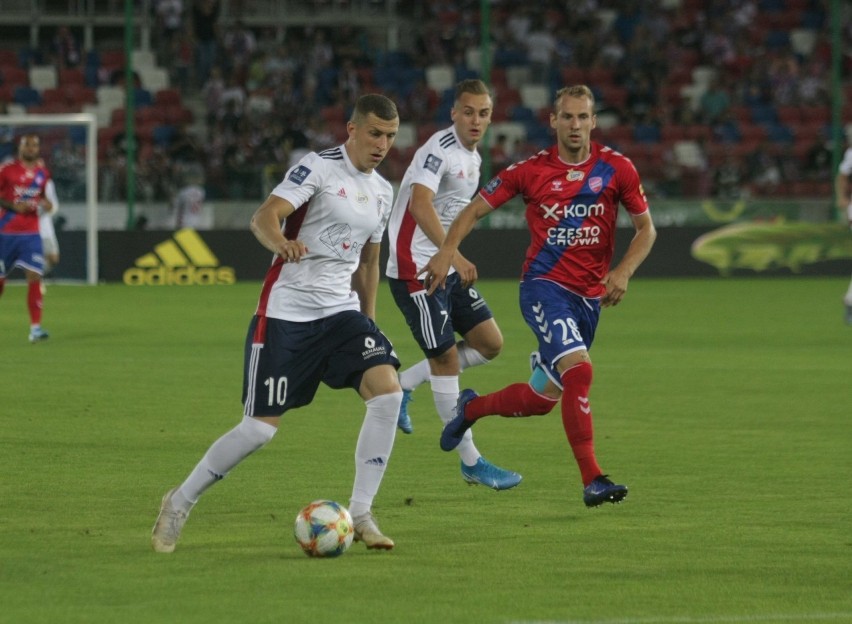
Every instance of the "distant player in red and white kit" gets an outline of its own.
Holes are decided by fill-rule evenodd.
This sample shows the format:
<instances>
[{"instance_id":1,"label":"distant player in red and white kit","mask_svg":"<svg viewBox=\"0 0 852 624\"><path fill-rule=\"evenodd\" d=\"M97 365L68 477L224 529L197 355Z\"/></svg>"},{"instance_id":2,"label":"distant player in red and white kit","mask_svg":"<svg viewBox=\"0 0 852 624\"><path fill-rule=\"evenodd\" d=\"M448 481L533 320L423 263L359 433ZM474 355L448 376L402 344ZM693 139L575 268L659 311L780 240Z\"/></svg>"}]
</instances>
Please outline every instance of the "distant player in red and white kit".
<instances>
[{"instance_id":1,"label":"distant player in red and white kit","mask_svg":"<svg viewBox=\"0 0 852 624\"><path fill-rule=\"evenodd\" d=\"M55 196L51 176L40 156L40 137L34 134L24 134L19 141L18 158L0 166L0 294L2 294L6 276L16 265L24 271L28 287L27 301L30 319L29 341L35 343L48 338L48 333L41 328L43 301L41 282L45 267L43 247L39 226L39 213L53 213L55 206L48 197Z\"/></svg>"},{"instance_id":2,"label":"distant player in red and white kit","mask_svg":"<svg viewBox=\"0 0 852 624\"><path fill-rule=\"evenodd\" d=\"M558 90L550 120L557 137L556 145L500 172L454 220L441 247L422 271L431 293L444 284L458 246L478 220L520 193L524 198L531 239L523 267L520 294L521 313L538 340L539 350L533 354L534 371L529 383L517 383L491 394L480 396L470 389L461 392L454 419L442 431L441 447L451 451L477 419L491 414L511 417L547 414L560 400L563 425L582 477L585 504L590 507L623 500L629 489L608 479L598 464L594 451L592 417L589 393L592 380L592 366L589 354L602 307L618 305L626 292L630 278L649 253L657 235L637 172L629 158L589 139L596 122L593 93L584 84ZM623 204L634 223L635 234L622 260L610 269L615 243L618 204Z\"/></svg>"},{"instance_id":3,"label":"distant player in red and white kit","mask_svg":"<svg viewBox=\"0 0 852 624\"><path fill-rule=\"evenodd\" d=\"M502 351L502 335L485 300L472 284L473 265L459 254L455 256L446 288L429 295L417 274L436 251L443 240L446 230L460 210L466 206L479 187L481 157L477 149L490 123L493 105L488 88L480 79L463 80L457 85L451 114L453 125L435 133L417 150L401 182L388 227L390 253L386 273L395 301L426 358L399 373L403 396L398 425L406 433L411 433L412 425L407 409L412 391L425 381L430 381L435 407L444 424L452 420L459 393L459 373L466 368L487 363ZM483 458L468 432L457 448L461 461L462 478L469 483L480 484L499 490L512 488L522 480L520 474L496 466ZM464 338L457 344L456 332Z\"/></svg>"},{"instance_id":4,"label":"distant player in red and white kit","mask_svg":"<svg viewBox=\"0 0 852 624\"><path fill-rule=\"evenodd\" d=\"M214 442L183 483L166 493L152 535L152 546L157 552L172 553L191 509L202 494L276 434L282 414L311 403L321 382L334 389L355 389L367 406L355 450L355 475L349 509L353 519L355 539L372 549L392 550L395 543L378 529L371 510L392 451L402 393L397 376L398 360L390 342L374 323L379 276L379 250L393 200L393 186L374 170L389 152L400 125L395 103L380 94L361 95L347 124L347 143L318 153L310 152L292 167L252 217L251 228L258 241L274 255L244 342L243 421ZM314 443L301 446L316 452Z\"/></svg>"}]
</instances>

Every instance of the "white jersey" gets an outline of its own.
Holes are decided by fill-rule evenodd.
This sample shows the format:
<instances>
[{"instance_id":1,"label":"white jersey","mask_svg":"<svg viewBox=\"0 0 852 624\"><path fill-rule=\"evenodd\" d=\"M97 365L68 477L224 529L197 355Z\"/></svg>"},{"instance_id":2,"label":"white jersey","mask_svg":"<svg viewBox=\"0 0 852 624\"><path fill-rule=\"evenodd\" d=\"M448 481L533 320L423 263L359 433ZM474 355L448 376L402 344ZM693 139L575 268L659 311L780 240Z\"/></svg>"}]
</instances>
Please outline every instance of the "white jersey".
<instances>
[{"instance_id":1,"label":"white jersey","mask_svg":"<svg viewBox=\"0 0 852 624\"><path fill-rule=\"evenodd\" d=\"M319 153L311 152L286 172L284 180L272 190L272 194L290 202L297 209L285 221L282 228L287 240L301 240L308 250L299 263L284 263L280 256L275 255L265 279L257 311L259 315L291 321L305 322L327 317L345 310L361 310L357 294L351 288L351 278L358 266L362 249L368 243L380 243L389 217L394 193L391 184L375 171L369 174L358 171L351 162L343 145Z\"/></svg>"},{"instance_id":2,"label":"white jersey","mask_svg":"<svg viewBox=\"0 0 852 624\"><path fill-rule=\"evenodd\" d=\"M388 226L390 253L386 271L388 277L406 280L416 279L416 274L437 251L437 247L432 243L418 225L408 208L410 203L413 183L423 185L435 193L433 205L446 232L456 216L470 201L478 189L481 163L481 157L477 150L469 150L463 146L456 133L454 126L436 133L417 150L402 180Z\"/></svg>"},{"instance_id":3,"label":"white jersey","mask_svg":"<svg viewBox=\"0 0 852 624\"><path fill-rule=\"evenodd\" d=\"M197 184L191 184L180 189L173 199L172 206L175 216L175 228L187 227L197 229L207 229L213 227L213 216L211 207L205 204L206 192L204 188Z\"/></svg>"},{"instance_id":4,"label":"white jersey","mask_svg":"<svg viewBox=\"0 0 852 624\"><path fill-rule=\"evenodd\" d=\"M46 254L59 254L58 240L55 231L53 219L57 212L59 207L59 202L55 187L53 180L49 180L45 187L45 198L52 203L52 207L50 211L46 211L40 205L38 209L39 221L39 233L42 240L43 252Z\"/></svg>"},{"instance_id":5,"label":"white jersey","mask_svg":"<svg viewBox=\"0 0 852 624\"><path fill-rule=\"evenodd\" d=\"M852 175L852 147L845 149L844 155L841 162L839 166L839 172L844 175L848 176Z\"/></svg>"},{"instance_id":6,"label":"white jersey","mask_svg":"<svg viewBox=\"0 0 852 624\"><path fill-rule=\"evenodd\" d=\"M846 150L839 166L839 173L847 177L852 176L852 147L851 147L846 149ZM852 202L851 200L847 206L847 218L851 227L852 227Z\"/></svg>"}]
</instances>

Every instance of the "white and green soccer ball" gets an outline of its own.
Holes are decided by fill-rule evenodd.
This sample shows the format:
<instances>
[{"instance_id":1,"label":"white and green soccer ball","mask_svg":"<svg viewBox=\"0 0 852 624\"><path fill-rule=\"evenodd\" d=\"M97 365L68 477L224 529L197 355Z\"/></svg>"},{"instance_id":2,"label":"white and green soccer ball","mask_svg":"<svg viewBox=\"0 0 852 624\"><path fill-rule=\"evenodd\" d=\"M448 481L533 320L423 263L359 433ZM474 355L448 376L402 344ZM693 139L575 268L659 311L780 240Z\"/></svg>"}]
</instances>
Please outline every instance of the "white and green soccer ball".
<instances>
[{"instance_id":1,"label":"white and green soccer ball","mask_svg":"<svg viewBox=\"0 0 852 624\"><path fill-rule=\"evenodd\" d=\"M296 541L307 555L313 557L336 557L344 553L351 546L354 535L353 521L349 512L345 507L336 502L329 500L315 500L301 510L298 514L295 521L294 534Z\"/></svg>"}]
</instances>

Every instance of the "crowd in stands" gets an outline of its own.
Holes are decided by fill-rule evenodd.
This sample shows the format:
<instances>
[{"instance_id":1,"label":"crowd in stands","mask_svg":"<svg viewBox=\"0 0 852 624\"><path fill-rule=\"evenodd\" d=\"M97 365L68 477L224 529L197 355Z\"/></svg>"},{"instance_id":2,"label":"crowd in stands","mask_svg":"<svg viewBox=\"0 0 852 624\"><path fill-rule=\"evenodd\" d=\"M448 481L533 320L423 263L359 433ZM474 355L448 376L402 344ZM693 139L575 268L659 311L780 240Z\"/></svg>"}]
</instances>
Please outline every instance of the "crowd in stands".
<instances>
[{"instance_id":1,"label":"crowd in stands","mask_svg":"<svg viewBox=\"0 0 852 624\"><path fill-rule=\"evenodd\" d=\"M548 0L535 3L493 0L490 11L491 64L489 80L496 99L489 145L494 170L553 143L548 119L553 92L565 84L587 83L596 94L599 126L592 137L631 156L652 196L783 197L830 197L831 50L828 0ZM83 50L74 29L60 28L36 50L0 50L0 103L34 112L68 112L98 105L105 87L121 88L130 74L134 85L139 186L149 199L167 199L185 174L203 168L210 199L260 199L305 150L319 150L343 142L349 110L359 94L377 90L397 101L403 123L394 151L381 167L386 177L398 182L419 142L449 122L453 83L463 78L480 76L480 0L397 3L401 19L415 26L396 51L387 49L385 33L346 23L336 26L253 26L237 16L222 20L220 0L154 0L153 66L166 70L165 80L154 80L137 65L129 75L123 50ZM119 102L101 122L99 141L102 198L124 197L125 110ZM852 122L852 10L845 5L842 28L843 122ZM32 67L53 66L58 75L55 87L41 89L30 80ZM73 153L75 145L63 142L56 149Z\"/></svg>"}]
</instances>

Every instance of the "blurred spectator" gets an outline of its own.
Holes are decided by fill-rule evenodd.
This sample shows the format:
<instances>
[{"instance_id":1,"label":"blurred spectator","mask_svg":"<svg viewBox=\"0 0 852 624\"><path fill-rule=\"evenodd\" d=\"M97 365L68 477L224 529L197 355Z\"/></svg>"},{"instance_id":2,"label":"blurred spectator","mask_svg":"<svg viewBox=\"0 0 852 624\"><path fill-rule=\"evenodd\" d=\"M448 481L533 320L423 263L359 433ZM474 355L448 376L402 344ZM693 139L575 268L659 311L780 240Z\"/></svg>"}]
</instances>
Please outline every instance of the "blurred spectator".
<instances>
[{"instance_id":1,"label":"blurred spectator","mask_svg":"<svg viewBox=\"0 0 852 624\"><path fill-rule=\"evenodd\" d=\"M182 0L156 0L155 5L156 25L162 48L171 49L172 40L183 31L183 25L184 9Z\"/></svg>"},{"instance_id":2,"label":"blurred spectator","mask_svg":"<svg viewBox=\"0 0 852 624\"><path fill-rule=\"evenodd\" d=\"M54 64L60 69L76 67L80 65L82 60L82 53L80 45L77 39L67 26L60 26L57 30L52 43L52 54Z\"/></svg>"},{"instance_id":3,"label":"blurred spectator","mask_svg":"<svg viewBox=\"0 0 852 624\"><path fill-rule=\"evenodd\" d=\"M543 17L539 15L532 22L530 30L525 38L525 42L530 69L531 81L537 84L548 84L549 82L557 45L557 41L551 29L551 25L545 21Z\"/></svg>"},{"instance_id":4,"label":"blurred spectator","mask_svg":"<svg viewBox=\"0 0 852 624\"><path fill-rule=\"evenodd\" d=\"M763 141L747 156L747 180L751 187L754 194L759 195L770 194L781 186L782 180L781 162L777 155L772 151L771 144L767 141Z\"/></svg>"},{"instance_id":5,"label":"blurred spectator","mask_svg":"<svg viewBox=\"0 0 852 624\"><path fill-rule=\"evenodd\" d=\"M506 134L500 133L496 138L490 149L492 171L497 171L501 170L520 159L519 140L517 139L510 141Z\"/></svg>"},{"instance_id":6,"label":"blurred spectator","mask_svg":"<svg viewBox=\"0 0 852 624\"><path fill-rule=\"evenodd\" d=\"M171 75L174 86L178 88L183 96L188 96L193 83L192 78L194 62L194 51L195 45L192 36L190 27L185 25L173 40L172 47L172 70Z\"/></svg>"},{"instance_id":7,"label":"blurred spectator","mask_svg":"<svg viewBox=\"0 0 852 624\"><path fill-rule=\"evenodd\" d=\"M699 107L703 121L708 124L712 125L719 121L729 109L731 104L731 96L728 89L723 83L721 78L717 76L712 79L707 89L700 98L699 103Z\"/></svg>"},{"instance_id":8,"label":"blurred spectator","mask_svg":"<svg viewBox=\"0 0 852 624\"><path fill-rule=\"evenodd\" d=\"M68 136L54 145L51 155L50 164L52 175L58 190L58 194L66 201L78 201L85 200L86 193L85 166L85 145L77 144Z\"/></svg>"},{"instance_id":9,"label":"blurred spectator","mask_svg":"<svg viewBox=\"0 0 852 624\"><path fill-rule=\"evenodd\" d=\"M194 0L192 11L192 22L195 42L196 78L199 85L203 85L208 79L211 69L217 60L218 52L218 22L220 11L220 0Z\"/></svg>"},{"instance_id":10,"label":"blurred spectator","mask_svg":"<svg viewBox=\"0 0 852 624\"><path fill-rule=\"evenodd\" d=\"M831 142L825 140L821 137L815 137L813 143L805 157L803 167L803 173L808 179L822 181L829 181L831 177L832 157Z\"/></svg>"},{"instance_id":11,"label":"blurred spectator","mask_svg":"<svg viewBox=\"0 0 852 624\"><path fill-rule=\"evenodd\" d=\"M722 162L716 169L713 178L713 196L723 199L738 199L742 196L743 192L744 173L742 164L734 152L730 149L726 153Z\"/></svg>"},{"instance_id":12,"label":"blurred spectator","mask_svg":"<svg viewBox=\"0 0 852 624\"><path fill-rule=\"evenodd\" d=\"M798 93L799 71L798 63L792 53L783 53L776 56L770 63L768 72L771 98L773 103L777 105L792 105L796 103Z\"/></svg>"},{"instance_id":13,"label":"blurred spectator","mask_svg":"<svg viewBox=\"0 0 852 624\"><path fill-rule=\"evenodd\" d=\"M167 153L171 161L179 166L186 166L201 165L204 160L204 151L202 146L190 131L186 124L182 124L177 127L174 136L168 147Z\"/></svg>"},{"instance_id":14,"label":"blurred spectator","mask_svg":"<svg viewBox=\"0 0 852 624\"><path fill-rule=\"evenodd\" d=\"M222 44L226 69L233 79L241 84L245 83L249 65L257 45L255 36L252 30L248 27L241 20L237 20L232 27L227 30L224 36Z\"/></svg>"},{"instance_id":15,"label":"blurred spectator","mask_svg":"<svg viewBox=\"0 0 852 624\"><path fill-rule=\"evenodd\" d=\"M807 106L822 105L830 100L829 95L830 91L826 74L827 72L826 65L818 61L811 59L806 65L798 86L798 104Z\"/></svg>"}]
</instances>

